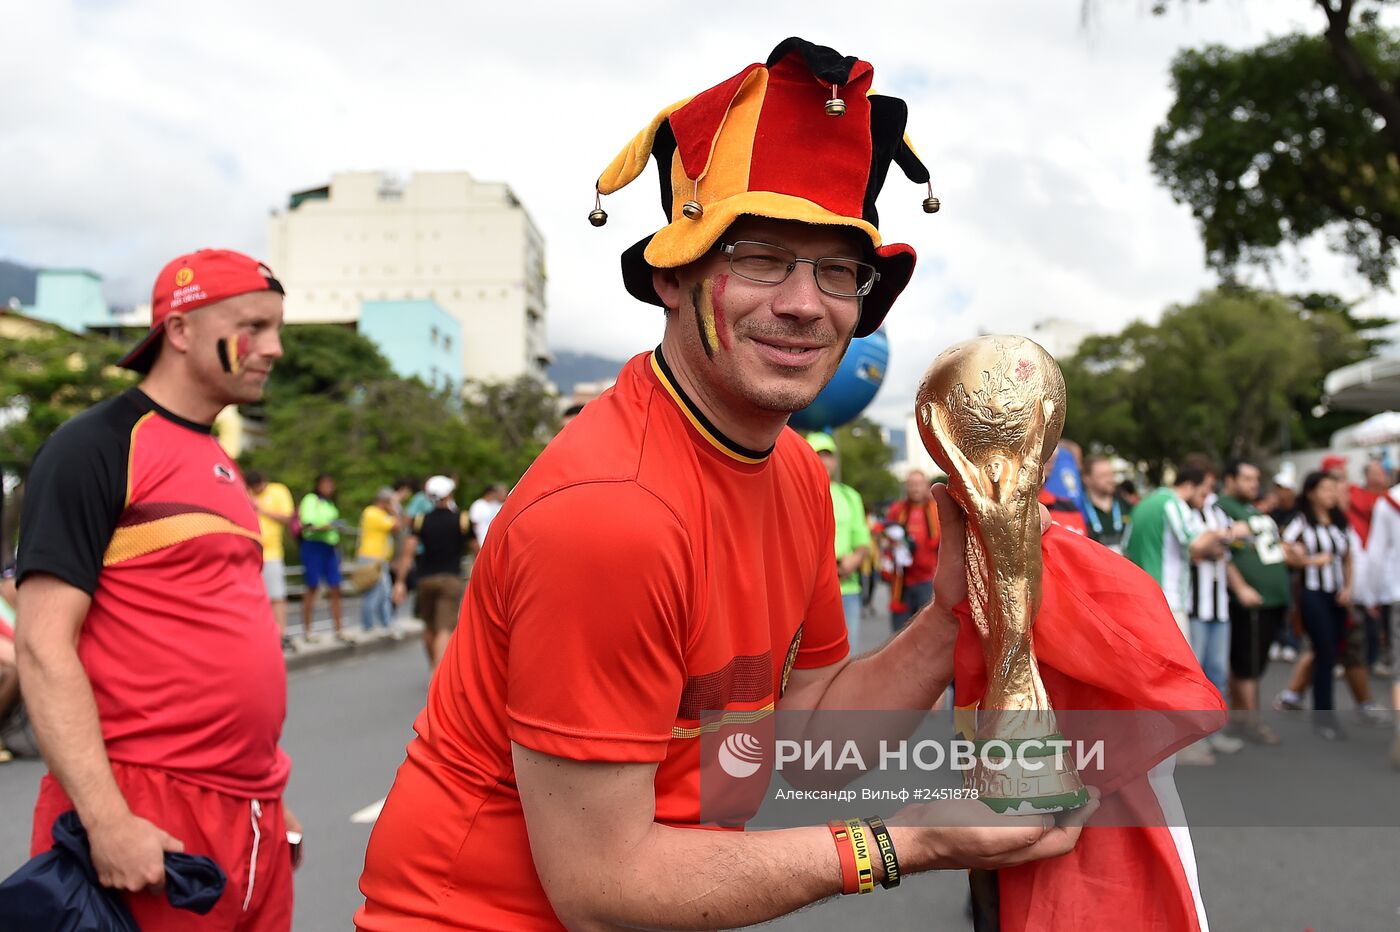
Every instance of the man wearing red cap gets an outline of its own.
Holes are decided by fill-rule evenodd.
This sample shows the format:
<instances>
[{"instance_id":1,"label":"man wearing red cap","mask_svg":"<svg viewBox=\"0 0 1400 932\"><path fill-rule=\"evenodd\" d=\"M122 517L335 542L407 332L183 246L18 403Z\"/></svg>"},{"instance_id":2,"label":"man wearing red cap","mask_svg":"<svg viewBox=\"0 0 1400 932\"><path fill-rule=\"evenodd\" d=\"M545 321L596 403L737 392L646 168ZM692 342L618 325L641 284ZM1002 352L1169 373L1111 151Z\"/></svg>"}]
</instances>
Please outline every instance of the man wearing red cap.
<instances>
[{"instance_id":1,"label":"man wearing red cap","mask_svg":"<svg viewBox=\"0 0 1400 932\"><path fill-rule=\"evenodd\" d=\"M94 866L101 884L122 891L140 929L278 930L290 928L292 905L290 830L300 829L280 801L291 764L278 745L285 713L286 680L278 634L261 576L260 527L239 471L212 434L212 421L226 405L258 401L281 348L282 288L266 267L238 252L205 249L173 260L157 277L152 300L153 328L120 364L145 375L139 385L65 423L41 448L28 475L18 557L18 656L24 695L49 771L41 781L31 843L34 854L48 849L55 817L74 808L88 833ZM164 851L208 854L223 868L229 883L213 911L201 919L169 906L162 895Z\"/></svg>"}]
</instances>

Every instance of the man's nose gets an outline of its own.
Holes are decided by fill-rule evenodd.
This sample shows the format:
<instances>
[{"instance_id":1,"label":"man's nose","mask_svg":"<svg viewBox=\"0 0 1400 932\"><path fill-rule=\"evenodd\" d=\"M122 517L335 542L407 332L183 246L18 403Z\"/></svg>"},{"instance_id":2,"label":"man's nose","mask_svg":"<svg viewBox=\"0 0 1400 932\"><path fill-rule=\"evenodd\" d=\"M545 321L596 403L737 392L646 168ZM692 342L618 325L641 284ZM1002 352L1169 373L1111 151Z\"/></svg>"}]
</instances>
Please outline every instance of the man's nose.
<instances>
[{"instance_id":1,"label":"man's nose","mask_svg":"<svg viewBox=\"0 0 1400 932\"><path fill-rule=\"evenodd\" d=\"M823 317L826 313L825 296L817 285L816 274L817 270L815 262L808 260L798 260L787 278L780 286L772 306L775 314L805 322Z\"/></svg>"}]
</instances>

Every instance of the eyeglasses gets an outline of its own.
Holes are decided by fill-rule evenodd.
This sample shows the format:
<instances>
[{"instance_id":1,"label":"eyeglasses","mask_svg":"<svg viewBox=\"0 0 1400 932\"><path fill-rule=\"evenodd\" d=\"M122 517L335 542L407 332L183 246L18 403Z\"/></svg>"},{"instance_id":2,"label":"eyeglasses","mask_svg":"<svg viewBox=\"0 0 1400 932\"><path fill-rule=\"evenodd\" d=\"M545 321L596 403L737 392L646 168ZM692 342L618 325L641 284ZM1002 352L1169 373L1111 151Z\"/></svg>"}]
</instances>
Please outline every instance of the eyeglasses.
<instances>
[{"instance_id":1,"label":"eyeglasses","mask_svg":"<svg viewBox=\"0 0 1400 932\"><path fill-rule=\"evenodd\" d=\"M868 295L880 276L873 265L843 257L802 258L784 247L752 241L739 241L732 244L718 243L717 248L728 256L731 270L734 274L753 282L776 285L786 281L799 262L811 264L817 286L823 292L834 297L862 297Z\"/></svg>"}]
</instances>

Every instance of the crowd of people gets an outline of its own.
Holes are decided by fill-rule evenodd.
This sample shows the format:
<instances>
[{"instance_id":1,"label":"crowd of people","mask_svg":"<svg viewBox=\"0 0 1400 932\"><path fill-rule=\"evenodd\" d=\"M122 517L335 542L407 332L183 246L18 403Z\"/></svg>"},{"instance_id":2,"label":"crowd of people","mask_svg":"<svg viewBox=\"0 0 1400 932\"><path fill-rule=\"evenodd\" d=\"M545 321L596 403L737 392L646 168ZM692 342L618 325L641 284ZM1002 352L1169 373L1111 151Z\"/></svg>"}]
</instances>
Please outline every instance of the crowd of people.
<instances>
[{"instance_id":1,"label":"crowd of people","mask_svg":"<svg viewBox=\"0 0 1400 932\"><path fill-rule=\"evenodd\" d=\"M1351 722L1364 727L1389 725L1394 711L1372 695L1372 679L1389 680L1396 676L1396 626L1400 621L1400 484L1381 458L1366 458L1358 485L1350 482L1346 457L1330 456L1300 483L1291 466L1280 471L1265 489L1259 464L1236 458L1221 467L1203 453L1183 456L1170 482L1141 497L1132 478L1120 478L1111 458L1094 454L1079 460L1076 444L1063 444L1076 458L1082 489L1078 502L1044 491L1041 498L1055 521L1125 556L1155 579L1203 670L1233 711L1229 726L1184 750L1177 759L1187 765L1212 766L1217 754L1235 754L1247 744L1275 745L1281 738L1260 716L1259 683L1271 660L1293 663L1290 682L1271 703L1278 711L1312 710L1316 734L1327 740L1344 740L1348 724L1337 710L1334 682L1343 681L1353 700ZM857 649L860 619L872 615L876 585L888 585L891 628L897 632L930 599L939 541L937 514L930 501L928 476L916 469L907 474L904 497L880 510L865 511L855 490L839 482L839 454L829 434L813 433L807 439L829 469L836 522L836 558L842 578L846 609L851 648ZM1400 729L1391 761L1400 770ZM1400 706L1399 682L1393 702Z\"/></svg>"},{"instance_id":2,"label":"crowd of people","mask_svg":"<svg viewBox=\"0 0 1400 932\"><path fill-rule=\"evenodd\" d=\"M245 478L250 498L258 516L263 554L263 579L285 649L294 650L323 638L313 627L317 602L324 596L330 612L333 638L350 643L358 639L343 624L342 591L346 584L360 596L360 637L384 632L397 639L404 635L397 617L405 606L424 624L424 647L434 668L455 622L471 561L507 494L506 485L491 482L465 512L458 511L456 479L438 474L423 481L406 476L376 490L374 501L363 508L354 526L341 517L335 477L327 472L317 476L312 489L297 502L289 488L256 470L247 470ZM301 561L301 639L287 631L288 571L287 540L295 542ZM349 541L354 541L354 559L342 572L343 554Z\"/></svg>"}]
</instances>

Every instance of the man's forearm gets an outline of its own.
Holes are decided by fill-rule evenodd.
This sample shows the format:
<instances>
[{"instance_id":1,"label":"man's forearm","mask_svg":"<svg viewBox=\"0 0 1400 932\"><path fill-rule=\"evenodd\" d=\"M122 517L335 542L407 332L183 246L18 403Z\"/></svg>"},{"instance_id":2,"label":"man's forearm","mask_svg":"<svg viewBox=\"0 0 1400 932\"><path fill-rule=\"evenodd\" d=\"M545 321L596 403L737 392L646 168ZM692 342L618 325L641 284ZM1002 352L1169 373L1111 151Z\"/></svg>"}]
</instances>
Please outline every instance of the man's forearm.
<instances>
[{"instance_id":1,"label":"man's forearm","mask_svg":"<svg viewBox=\"0 0 1400 932\"><path fill-rule=\"evenodd\" d=\"M1226 569L1227 579L1227 583L1231 592L1233 592L1238 599L1241 594L1250 588L1247 583L1242 574L1234 563L1228 563Z\"/></svg>"},{"instance_id":2,"label":"man's forearm","mask_svg":"<svg viewBox=\"0 0 1400 932\"><path fill-rule=\"evenodd\" d=\"M959 623L949 608L932 603L913 618L908 625L879 649L849 662L837 672L814 707L819 710L929 710L952 680L954 647Z\"/></svg>"},{"instance_id":3,"label":"man's forearm","mask_svg":"<svg viewBox=\"0 0 1400 932\"><path fill-rule=\"evenodd\" d=\"M552 904L567 927L582 930L634 929L700 930L739 927L770 920L841 892L841 867L833 839L826 829L816 827L763 832L720 832L674 828L653 823L647 835L636 844L612 870L601 870L597 861L573 865L577 875L561 886L588 893L573 901L552 890Z\"/></svg>"},{"instance_id":4,"label":"man's forearm","mask_svg":"<svg viewBox=\"0 0 1400 932\"><path fill-rule=\"evenodd\" d=\"M115 781L106 751L91 685L74 648L65 644L21 644L17 657L24 701L45 761L54 776L72 801L82 822L90 826L127 811L127 805Z\"/></svg>"}]
</instances>

